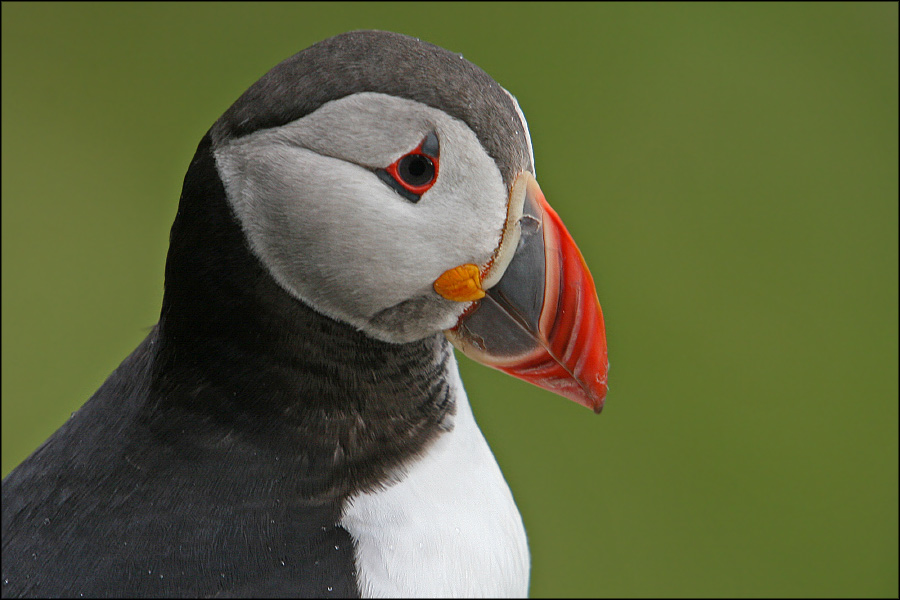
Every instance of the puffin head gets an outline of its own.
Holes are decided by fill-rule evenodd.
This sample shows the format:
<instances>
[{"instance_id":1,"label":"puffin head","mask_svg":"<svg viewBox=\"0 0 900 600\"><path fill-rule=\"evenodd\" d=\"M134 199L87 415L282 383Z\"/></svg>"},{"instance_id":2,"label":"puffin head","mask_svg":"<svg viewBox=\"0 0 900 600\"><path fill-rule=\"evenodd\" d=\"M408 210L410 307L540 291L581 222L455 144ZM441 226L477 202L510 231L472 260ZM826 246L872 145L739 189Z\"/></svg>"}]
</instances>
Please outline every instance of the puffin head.
<instances>
[{"instance_id":1,"label":"puffin head","mask_svg":"<svg viewBox=\"0 0 900 600\"><path fill-rule=\"evenodd\" d=\"M325 40L281 62L248 89L212 127L206 139L233 218L238 222L248 248L278 285L294 299L381 342L404 344L443 333L461 350L474 359L572 399L599 412L606 392L607 357L603 320L594 285L583 258L559 218L549 207L534 177L533 152L526 122L515 98L486 73L457 54L404 35L378 31L354 31Z\"/></svg>"}]
</instances>

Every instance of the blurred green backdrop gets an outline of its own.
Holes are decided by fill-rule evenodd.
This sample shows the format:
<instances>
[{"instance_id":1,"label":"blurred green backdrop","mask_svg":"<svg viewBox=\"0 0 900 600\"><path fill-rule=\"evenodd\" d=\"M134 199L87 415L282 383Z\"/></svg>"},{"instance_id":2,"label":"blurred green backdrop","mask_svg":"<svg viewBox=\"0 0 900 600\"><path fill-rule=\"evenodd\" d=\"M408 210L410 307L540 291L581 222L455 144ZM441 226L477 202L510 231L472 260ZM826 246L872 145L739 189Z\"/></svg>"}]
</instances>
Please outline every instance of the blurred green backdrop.
<instances>
[{"instance_id":1,"label":"blurred green backdrop","mask_svg":"<svg viewBox=\"0 0 900 600\"><path fill-rule=\"evenodd\" d=\"M541 186L578 241L597 281L608 327L611 390L603 416L461 358L461 368L474 409L517 498L532 544L532 596L898 596L898 4L163 4L2 4L2 471L8 473L82 404L158 320L167 239L187 165L202 134L243 90L277 62L324 37L362 27L409 33L463 54L516 94L529 120Z\"/></svg>"}]
</instances>

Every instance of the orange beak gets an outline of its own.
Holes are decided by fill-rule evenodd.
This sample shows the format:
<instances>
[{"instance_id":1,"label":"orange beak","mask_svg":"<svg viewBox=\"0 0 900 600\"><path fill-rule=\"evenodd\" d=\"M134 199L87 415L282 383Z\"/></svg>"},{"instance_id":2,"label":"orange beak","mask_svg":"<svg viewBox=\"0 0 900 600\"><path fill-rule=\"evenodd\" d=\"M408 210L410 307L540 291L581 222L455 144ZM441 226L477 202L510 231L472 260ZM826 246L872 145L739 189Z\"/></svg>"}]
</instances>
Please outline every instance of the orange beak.
<instances>
[{"instance_id":1,"label":"orange beak","mask_svg":"<svg viewBox=\"0 0 900 600\"><path fill-rule=\"evenodd\" d=\"M531 173L523 172L518 177L511 192L508 222L497 254L481 277L471 274L476 281L468 286L485 287L484 292L462 316L454 328L445 332L452 343L470 358L575 401L599 413L602 409L607 391L608 361L604 322L593 279L579 250L557 214L549 205ZM453 280L465 279L466 273L456 270Z\"/></svg>"}]
</instances>

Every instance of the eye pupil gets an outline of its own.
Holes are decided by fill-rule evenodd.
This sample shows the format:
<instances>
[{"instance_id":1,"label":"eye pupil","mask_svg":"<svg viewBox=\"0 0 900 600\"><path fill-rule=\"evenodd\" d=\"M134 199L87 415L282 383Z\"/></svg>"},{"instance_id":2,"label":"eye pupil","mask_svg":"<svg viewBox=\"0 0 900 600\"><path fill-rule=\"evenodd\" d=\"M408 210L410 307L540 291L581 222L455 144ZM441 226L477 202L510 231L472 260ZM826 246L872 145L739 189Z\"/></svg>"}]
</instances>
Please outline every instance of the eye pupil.
<instances>
[{"instance_id":1,"label":"eye pupil","mask_svg":"<svg viewBox=\"0 0 900 600\"><path fill-rule=\"evenodd\" d=\"M411 176L416 177L421 177L425 172L427 167L424 160L420 159L415 160L409 160L408 170Z\"/></svg>"},{"instance_id":2,"label":"eye pupil","mask_svg":"<svg viewBox=\"0 0 900 600\"><path fill-rule=\"evenodd\" d=\"M411 154L402 158L397 165L397 173L403 181L403 182L412 187L417 187L425 185L431 182L435 174L435 170L433 162L426 156L421 154Z\"/></svg>"}]
</instances>

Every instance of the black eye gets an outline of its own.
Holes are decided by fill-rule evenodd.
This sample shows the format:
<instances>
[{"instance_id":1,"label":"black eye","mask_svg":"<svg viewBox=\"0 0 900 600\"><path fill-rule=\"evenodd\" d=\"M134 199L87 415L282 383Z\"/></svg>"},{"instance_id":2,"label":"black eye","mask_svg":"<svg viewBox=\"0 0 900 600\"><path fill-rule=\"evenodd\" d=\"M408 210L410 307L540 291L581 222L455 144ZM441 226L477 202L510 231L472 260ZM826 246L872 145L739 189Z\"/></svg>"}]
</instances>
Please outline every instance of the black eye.
<instances>
[{"instance_id":1,"label":"black eye","mask_svg":"<svg viewBox=\"0 0 900 600\"><path fill-rule=\"evenodd\" d=\"M410 154L403 157L399 162L397 166L397 174L404 184L412 188L417 188L427 185L434 179L435 173L435 169L434 164L431 159L423 154Z\"/></svg>"}]
</instances>

